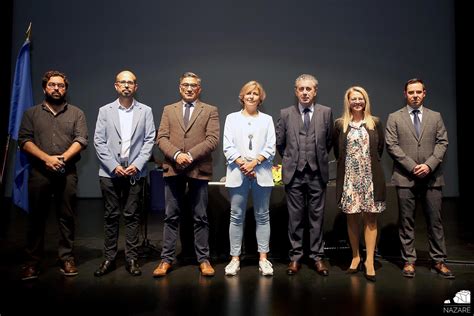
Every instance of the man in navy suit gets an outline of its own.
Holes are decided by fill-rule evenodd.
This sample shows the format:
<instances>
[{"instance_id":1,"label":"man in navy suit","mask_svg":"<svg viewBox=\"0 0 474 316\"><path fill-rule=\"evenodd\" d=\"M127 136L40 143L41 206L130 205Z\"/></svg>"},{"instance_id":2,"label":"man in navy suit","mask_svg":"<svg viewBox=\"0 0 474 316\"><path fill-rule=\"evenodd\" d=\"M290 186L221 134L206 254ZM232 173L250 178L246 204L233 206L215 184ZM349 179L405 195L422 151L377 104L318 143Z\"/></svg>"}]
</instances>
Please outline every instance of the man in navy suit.
<instances>
[{"instance_id":1,"label":"man in navy suit","mask_svg":"<svg viewBox=\"0 0 474 316\"><path fill-rule=\"evenodd\" d=\"M94 143L100 163L99 175L105 210L104 219L104 255L105 259L93 275L99 277L115 269L115 265L121 212L125 221L126 245L125 244L126 270L133 276L140 276L141 272L137 261L138 257L140 212L140 204L146 173L146 164L151 156L155 134L155 127L151 108L137 101L134 96L138 88L136 76L131 71L122 71L116 76L115 87L119 97L115 101L100 108L94 138Z\"/></svg>"},{"instance_id":2,"label":"man in navy suit","mask_svg":"<svg viewBox=\"0 0 474 316\"><path fill-rule=\"evenodd\" d=\"M323 224L326 188L329 177L328 154L332 146L332 132L334 123L331 109L316 102L318 87L318 80L312 75L302 74L295 80L295 94L298 100L297 104L281 110L276 130L276 146L282 158L282 175L287 197L289 220L288 231L291 247L289 254L291 261L287 269L287 274L294 275L300 270L303 253L304 216L308 215L310 249L309 258L313 260L316 271L323 276L329 276L328 266L323 261L324 244L323 239Z\"/></svg>"}]
</instances>

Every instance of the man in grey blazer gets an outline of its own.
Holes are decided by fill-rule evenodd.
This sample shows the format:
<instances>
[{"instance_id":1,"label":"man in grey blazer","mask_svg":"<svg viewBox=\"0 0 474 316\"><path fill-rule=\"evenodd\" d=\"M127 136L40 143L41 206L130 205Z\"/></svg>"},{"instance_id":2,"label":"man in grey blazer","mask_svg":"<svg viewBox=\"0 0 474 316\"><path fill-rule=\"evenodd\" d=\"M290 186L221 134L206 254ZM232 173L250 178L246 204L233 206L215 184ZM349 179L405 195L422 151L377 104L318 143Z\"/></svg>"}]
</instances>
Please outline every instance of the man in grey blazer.
<instances>
[{"instance_id":1,"label":"man in grey blazer","mask_svg":"<svg viewBox=\"0 0 474 316\"><path fill-rule=\"evenodd\" d=\"M138 256L137 250L139 243L140 203L146 174L146 164L151 156L155 134L155 127L151 108L135 100L134 96L138 88L136 77L131 71L123 71L116 75L115 88L119 96L115 101L100 108L97 120L94 138L94 143L100 164L99 175L105 210L104 219L104 260L93 275L99 277L112 271L115 267L121 212L125 222L126 243L125 245L126 269L132 276L140 276L141 272L137 262Z\"/></svg>"},{"instance_id":2,"label":"man in grey blazer","mask_svg":"<svg viewBox=\"0 0 474 316\"><path fill-rule=\"evenodd\" d=\"M318 87L318 80L312 75L302 74L295 80L295 94L298 100L298 104L281 110L280 117L277 123L276 134L276 146L282 158L282 175L287 197L289 220L288 231L291 248L289 253L290 263L287 269L287 274L294 275L300 270L303 253L303 237L305 222L304 218L308 215L309 231L309 258L313 260L316 271L325 277L330 273L327 266L323 260L324 247L323 238L323 224L326 188L329 179L328 162L328 154L332 146L333 117L331 108L315 103Z\"/></svg>"},{"instance_id":3,"label":"man in grey blazer","mask_svg":"<svg viewBox=\"0 0 474 316\"><path fill-rule=\"evenodd\" d=\"M184 200L190 201L194 224L194 247L202 276L213 276L215 272L209 261L210 254L208 241L209 233L209 225L207 215L208 189L208 182L212 177L212 152L216 149L219 142L219 122L218 111L216 107L202 102L198 99L201 91L201 80L195 73L187 72L180 77L179 88L182 100L164 108L157 136L157 143L165 158L163 165L165 185L166 212L163 236L163 246L161 256L161 261L154 271L152 276L157 277L165 276L171 268L174 260L180 219L184 211ZM186 186L188 190L186 195Z\"/></svg>"},{"instance_id":4,"label":"man in grey blazer","mask_svg":"<svg viewBox=\"0 0 474 316\"><path fill-rule=\"evenodd\" d=\"M426 91L423 81L419 79L410 79L405 85L404 93L407 105L401 109L389 115L386 130L386 138L387 150L394 161L392 178L392 182L396 186L399 205L399 235L401 243L401 252L404 263L402 274L406 277L413 278L415 274L416 251L415 246L415 218L416 200L420 199L427 223L429 243L429 255L433 262L432 269L444 278L453 279L454 275L445 263L447 257L443 227L440 214L442 201L442 187L444 183L442 164L448 145L447 133L440 113L430 110L424 106Z\"/></svg>"}]
</instances>

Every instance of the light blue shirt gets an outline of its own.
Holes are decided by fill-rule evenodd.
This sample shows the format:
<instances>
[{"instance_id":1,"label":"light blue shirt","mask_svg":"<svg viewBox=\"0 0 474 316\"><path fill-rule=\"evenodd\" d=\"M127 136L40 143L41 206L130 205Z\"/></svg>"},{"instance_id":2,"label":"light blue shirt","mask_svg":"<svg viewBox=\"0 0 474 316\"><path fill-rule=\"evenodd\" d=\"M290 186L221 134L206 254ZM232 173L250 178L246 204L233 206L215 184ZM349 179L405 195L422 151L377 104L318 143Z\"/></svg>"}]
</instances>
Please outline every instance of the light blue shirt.
<instances>
[{"instance_id":1,"label":"light blue shirt","mask_svg":"<svg viewBox=\"0 0 474 316\"><path fill-rule=\"evenodd\" d=\"M128 161L130 154L131 138L132 134L133 114L133 109L135 105L135 100L133 100L132 105L128 108L126 108L120 104L119 100L117 100L119 117L121 132L120 134L122 139L121 142L122 142L121 159Z\"/></svg>"},{"instance_id":2,"label":"light blue shirt","mask_svg":"<svg viewBox=\"0 0 474 316\"><path fill-rule=\"evenodd\" d=\"M300 104L298 104L299 109L302 120L304 123L304 111L305 107ZM312 104L309 108L310 112L309 110L310 121L311 121L314 111L314 104Z\"/></svg>"},{"instance_id":3,"label":"light blue shirt","mask_svg":"<svg viewBox=\"0 0 474 316\"><path fill-rule=\"evenodd\" d=\"M412 106L407 105L407 106L410 116L412 123L414 123L414 117L413 110L415 110L415 108L410 107ZM423 107L422 105L416 109L420 110L419 111L418 116L421 124L422 120Z\"/></svg>"},{"instance_id":4,"label":"light blue shirt","mask_svg":"<svg viewBox=\"0 0 474 316\"><path fill-rule=\"evenodd\" d=\"M245 159L256 159L260 154L267 159L255 167L257 182L260 186L273 186L273 179L271 171L272 165L276 150L275 145L276 141L274 124L272 117L259 111L257 116L251 117L243 115L241 110L227 115L224 128L223 143L223 149L227 162L226 187L237 187L241 185L245 176L241 172L238 165L234 162L237 158L241 157ZM252 145L250 147L250 140Z\"/></svg>"}]
</instances>

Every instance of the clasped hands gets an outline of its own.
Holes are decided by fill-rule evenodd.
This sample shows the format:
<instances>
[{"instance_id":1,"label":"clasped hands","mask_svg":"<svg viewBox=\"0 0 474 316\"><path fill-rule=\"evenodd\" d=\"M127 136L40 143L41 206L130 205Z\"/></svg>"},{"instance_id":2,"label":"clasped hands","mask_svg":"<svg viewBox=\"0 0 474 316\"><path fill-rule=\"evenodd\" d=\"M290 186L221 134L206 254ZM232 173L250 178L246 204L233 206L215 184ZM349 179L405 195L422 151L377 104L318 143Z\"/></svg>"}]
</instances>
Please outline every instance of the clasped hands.
<instances>
[{"instance_id":1,"label":"clasped hands","mask_svg":"<svg viewBox=\"0 0 474 316\"><path fill-rule=\"evenodd\" d=\"M176 162L176 166L180 169L184 169L188 167L193 161L192 157L187 153L184 153L182 152L178 154L175 161Z\"/></svg>"},{"instance_id":2,"label":"clasped hands","mask_svg":"<svg viewBox=\"0 0 474 316\"><path fill-rule=\"evenodd\" d=\"M54 155L50 156L47 156L46 160L45 161L46 168L52 171L58 171L62 169L60 168L65 168L66 164L64 158L64 156L60 155Z\"/></svg>"},{"instance_id":3,"label":"clasped hands","mask_svg":"<svg viewBox=\"0 0 474 316\"><path fill-rule=\"evenodd\" d=\"M138 168L132 164L126 168L120 165L117 166L114 170L114 172L117 176L122 177L131 176L135 176L138 172Z\"/></svg>"},{"instance_id":4,"label":"clasped hands","mask_svg":"<svg viewBox=\"0 0 474 316\"><path fill-rule=\"evenodd\" d=\"M235 162L239 167L240 171L246 176L250 178L255 178L256 174L254 170L257 164L257 162L255 159L250 161L243 159L240 157L236 159Z\"/></svg>"},{"instance_id":5,"label":"clasped hands","mask_svg":"<svg viewBox=\"0 0 474 316\"><path fill-rule=\"evenodd\" d=\"M413 172L414 175L419 178L423 178L427 176L431 171L431 170L429 166L425 164L419 164L414 167L412 172Z\"/></svg>"}]
</instances>

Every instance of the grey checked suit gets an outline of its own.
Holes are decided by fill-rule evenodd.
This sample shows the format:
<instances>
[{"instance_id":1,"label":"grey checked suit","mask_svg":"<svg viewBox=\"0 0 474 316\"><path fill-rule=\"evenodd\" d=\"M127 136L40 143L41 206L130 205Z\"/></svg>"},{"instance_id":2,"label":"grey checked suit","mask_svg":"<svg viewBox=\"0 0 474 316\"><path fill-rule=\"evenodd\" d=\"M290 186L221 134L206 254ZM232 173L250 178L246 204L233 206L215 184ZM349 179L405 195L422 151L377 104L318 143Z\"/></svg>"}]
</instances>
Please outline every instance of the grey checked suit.
<instances>
[{"instance_id":1,"label":"grey checked suit","mask_svg":"<svg viewBox=\"0 0 474 316\"><path fill-rule=\"evenodd\" d=\"M416 136L415 129L407 106L389 115L386 128L386 139L387 151L394 161L392 178L392 182L397 188L400 216L399 234L402 247L402 257L404 261L412 263L416 262L416 252L414 244L415 236L414 222L415 218L416 199L420 198L427 223L430 248L429 253L432 260L436 262L444 261L446 257L446 250L443 227L440 214L442 198L441 188L444 184L442 164L448 145L447 133L440 113L431 110L423 106L420 138ZM419 164L425 164L429 166L431 171L425 178L421 179L413 175L413 168Z\"/></svg>"}]
</instances>

